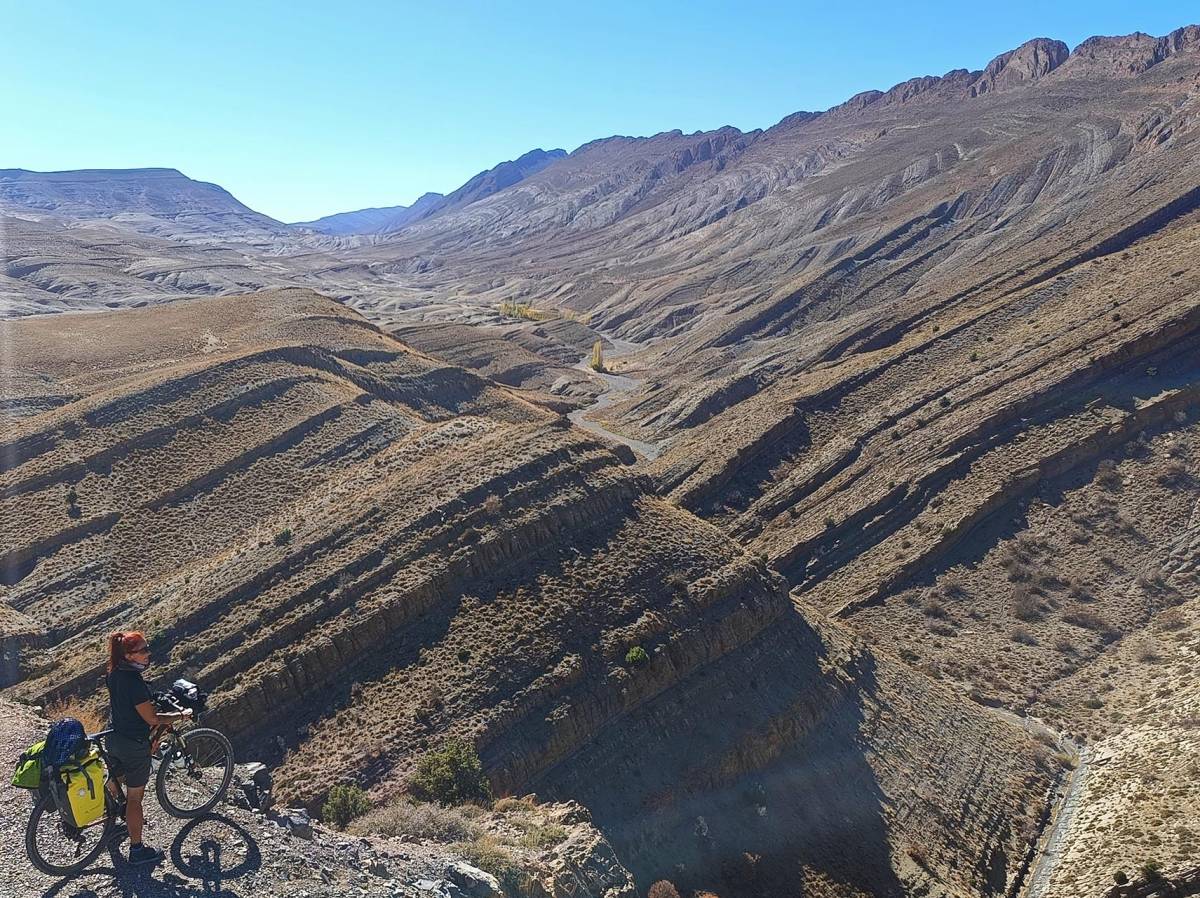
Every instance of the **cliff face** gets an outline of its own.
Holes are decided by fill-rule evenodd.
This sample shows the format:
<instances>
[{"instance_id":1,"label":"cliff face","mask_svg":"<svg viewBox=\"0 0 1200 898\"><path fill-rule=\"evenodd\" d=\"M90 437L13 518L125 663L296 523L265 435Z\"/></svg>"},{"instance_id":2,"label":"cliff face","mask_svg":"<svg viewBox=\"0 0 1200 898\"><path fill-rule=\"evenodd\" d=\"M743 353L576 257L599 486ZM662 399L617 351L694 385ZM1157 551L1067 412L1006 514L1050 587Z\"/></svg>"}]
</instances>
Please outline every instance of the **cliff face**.
<instances>
[{"instance_id":1,"label":"cliff face","mask_svg":"<svg viewBox=\"0 0 1200 898\"><path fill-rule=\"evenodd\" d=\"M791 610L752 641L683 676L677 686L595 735L581 753L546 772L537 782L546 795L577 795L589 806L640 882L668 876L681 887L711 889L723 895L785 894L800 885L819 894L912 895L933 887L945 894L1001 894L1014 885L1039 827L1033 795L1046 793L1056 767L1026 736L893 661L884 660L834 627L815 628ZM652 664L678 665L670 653Z\"/></svg>"}]
</instances>

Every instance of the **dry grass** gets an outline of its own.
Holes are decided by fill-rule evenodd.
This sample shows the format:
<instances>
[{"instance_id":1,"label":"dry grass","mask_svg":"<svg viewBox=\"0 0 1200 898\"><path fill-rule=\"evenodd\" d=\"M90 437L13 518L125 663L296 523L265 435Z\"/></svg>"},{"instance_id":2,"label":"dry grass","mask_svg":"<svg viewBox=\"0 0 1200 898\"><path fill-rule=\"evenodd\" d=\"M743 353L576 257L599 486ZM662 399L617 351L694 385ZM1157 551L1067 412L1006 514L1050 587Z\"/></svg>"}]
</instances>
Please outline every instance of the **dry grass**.
<instances>
[{"instance_id":1,"label":"dry grass","mask_svg":"<svg viewBox=\"0 0 1200 898\"><path fill-rule=\"evenodd\" d=\"M483 835L480 826L459 807L444 807L438 804L414 802L404 799L399 799L369 812L350 823L349 831L357 834L376 833L392 836L409 836L416 839L427 839L444 842L463 841L473 841Z\"/></svg>"},{"instance_id":2,"label":"dry grass","mask_svg":"<svg viewBox=\"0 0 1200 898\"><path fill-rule=\"evenodd\" d=\"M48 702L44 709L45 716L51 721L56 721L67 718L75 718L81 722L86 732L91 733L99 732L107 727L107 720L91 706L85 704L76 697L69 696L59 698Z\"/></svg>"},{"instance_id":3,"label":"dry grass","mask_svg":"<svg viewBox=\"0 0 1200 898\"><path fill-rule=\"evenodd\" d=\"M517 812L520 813L530 813L536 810L537 805L534 801L528 798L520 798L507 796L497 799L494 803L492 809L498 813L505 814Z\"/></svg>"}]
</instances>

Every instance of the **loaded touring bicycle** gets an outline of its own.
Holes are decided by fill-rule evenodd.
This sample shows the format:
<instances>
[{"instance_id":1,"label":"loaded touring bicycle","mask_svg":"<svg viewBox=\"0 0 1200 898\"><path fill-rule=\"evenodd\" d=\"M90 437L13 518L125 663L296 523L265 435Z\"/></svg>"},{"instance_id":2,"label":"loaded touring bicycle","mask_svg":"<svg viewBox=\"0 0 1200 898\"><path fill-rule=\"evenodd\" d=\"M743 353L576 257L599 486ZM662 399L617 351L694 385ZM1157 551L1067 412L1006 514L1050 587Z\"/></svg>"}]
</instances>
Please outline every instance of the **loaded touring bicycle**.
<instances>
[{"instance_id":1,"label":"loaded touring bicycle","mask_svg":"<svg viewBox=\"0 0 1200 898\"><path fill-rule=\"evenodd\" d=\"M45 874L65 876L82 871L103 851L124 808L107 788L109 764L104 745L111 729L88 735L79 721L69 718L53 723L45 740L34 745L19 758L12 785L32 790L34 803L26 830L26 848L31 863ZM151 763L158 765L154 777L155 792L162 809L175 818L188 819L205 815L225 797L232 778L234 761L231 745L224 735L209 727L158 726L152 733L152 743L160 744ZM191 709L197 724L204 713L207 695L190 682L180 679L167 691L154 694L154 704L161 714Z\"/></svg>"}]
</instances>

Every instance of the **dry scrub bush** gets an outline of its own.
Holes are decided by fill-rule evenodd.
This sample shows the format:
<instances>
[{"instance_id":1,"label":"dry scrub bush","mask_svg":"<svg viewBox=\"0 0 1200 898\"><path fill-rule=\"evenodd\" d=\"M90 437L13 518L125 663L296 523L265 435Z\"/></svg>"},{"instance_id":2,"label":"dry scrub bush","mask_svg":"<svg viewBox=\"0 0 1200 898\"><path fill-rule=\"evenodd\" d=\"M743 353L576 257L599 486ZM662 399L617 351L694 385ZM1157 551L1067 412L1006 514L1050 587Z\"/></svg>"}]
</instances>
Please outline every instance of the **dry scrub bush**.
<instances>
[{"instance_id":1,"label":"dry scrub bush","mask_svg":"<svg viewBox=\"0 0 1200 898\"><path fill-rule=\"evenodd\" d=\"M924 614L929 617L939 618L943 619L949 616L945 607L938 602L935 598L930 597L924 604L923 609Z\"/></svg>"},{"instance_id":2,"label":"dry scrub bush","mask_svg":"<svg viewBox=\"0 0 1200 898\"><path fill-rule=\"evenodd\" d=\"M543 825L531 825L525 830L517 842L521 847L533 849L547 849L559 844L565 840L568 834L565 828L556 824L547 824Z\"/></svg>"},{"instance_id":3,"label":"dry scrub bush","mask_svg":"<svg viewBox=\"0 0 1200 898\"><path fill-rule=\"evenodd\" d=\"M1161 657L1153 643L1147 640L1144 640L1137 645L1135 656L1136 660L1143 663L1154 663L1160 661Z\"/></svg>"},{"instance_id":4,"label":"dry scrub bush","mask_svg":"<svg viewBox=\"0 0 1200 898\"><path fill-rule=\"evenodd\" d=\"M967 590L963 581L956 575L952 573L945 576L942 581L941 588L943 595L951 599L961 598L966 595Z\"/></svg>"},{"instance_id":5,"label":"dry scrub bush","mask_svg":"<svg viewBox=\"0 0 1200 898\"><path fill-rule=\"evenodd\" d=\"M1012 632L1011 637L1013 641L1023 645L1034 646L1038 644L1037 639L1026 629L1022 627L1017 627Z\"/></svg>"},{"instance_id":6,"label":"dry scrub bush","mask_svg":"<svg viewBox=\"0 0 1200 898\"><path fill-rule=\"evenodd\" d=\"M1107 490L1114 491L1121 489L1123 481L1121 475L1117 469L1115 463L1111 460L1107 459L1100 462L1097 468L1096 481L1101 487Z\"/></svg>"},{"instance_id":7,"label":"dry scrub bush","mask_svg":"<svg viewBox=\"0 0 1200 898\"><path fill-rule=\"evenodd\" d=\"M1074 611L1062 615L1063 621L1074 626L1090 630L1096 632L1107 639L1116 634L1111 625L1105 618L1091 611Z\"/></svg>"},{"instance_id":8,"label":"dry scrub bush","mask_svg":"<svg viewBox=\"0 0 1200 898\"><path fill-rule=\"evenodd\" d=\"M1172 459L1166 463L1158 473L1156 478L1160 484L1170 487L1180 486L1186 482L1188 475L1187 466L1177 459Z\"/></svg>"},{"instance_id":9,"label":"dry scrub bush","mask_svg":"<svg viewBox=\"0 0 1200 898\"><path fill-rule=\"evenodd\" d=\"M1041 617L1041 605L1029 587L1021 585L1015 588L1013 594L1013 613L1019 619L1027 622L1036 620Z\"/></svg>"},{"instance_id":10,"label":"dry scrub bush","mask_svg":"<svg viewBox=\"0 0 1200 898\"><path fill-rule=\"evenodd\" d=\"M647 898L681 898L679 892L671 882L665 880L661 880L652 884L647 894Z\"/></svg>"},{"instance_id":11,"label":"dry scrub bush","mask_svg":"<svg viewBox=\"0 0 1200 898\"><path fill-rule=\"evenodd\" d=\"M1074 655L1077 651L1077 646L1068 639L1064 637L1057 637L1054 643L1055 650L1063 654Z\"/></svg>"},{"instance_id":12,"label":"dry scrub bush","mask_svg":"<svg viewBox=\"0 0 1200 898\"><path fill-rule=\"evenodd\" d=\"M55 699L49 702L44 709L45 716L52 722L68 718L78 719L82 724L85 731L89 733L98 732L106 728L106 721L92 708L81 702L77 697L69 696Z\"/></svg>"},{"instance_id":13,"label":"dry scrub bush","mask_svg":"<svg viewBox=\"0 0 1200 898\"><path fill-rule=\"evenodd\" d=\"M504 814L514 812L528 813L536 810L536 804L528 798L520 798L508 796L499 799L493 804L493 811Z\"/></svg>"},{"instance_id":14,"label":"dry scrub bush","mask_svg":"<svg viewBox=\"0 0 1200 898\"><path fill-rule=\"evenodd\" d=\"M496 877L506 894L516 894L520 890L522 875L520 869L509 852L491 836L485 835L469 842L454 843L453 850L470 864Z\"/></svg>"},{"instance_id":15,"label":"dry scrub bush","mask_svg":"<svg viewBox=\"0 0 1200 898\"><path fill-rule=\"evenodd\" d=\"M1160 629L1167 631L1174 631L1183 629L1186 625L1186 621L1180 609L1176 608L1172 608L1162 612L1158 617L1157 622Z\"/></svg>"},{"instance_id":16,"label":"dry scrub bush","mask_svg":"<svg viewBox=\"0 0 1200 898\"><path fill-rule=\"evenodd\" d=\"M443 806L432 803L418 803L402 798L367 813L357 819L350 827L350 831L357 834L378 833L390 836L409 836L415 839L428 839L441 842L472 841L481 836L481 829L460 808Z\"/></svg>"}]
</instances>

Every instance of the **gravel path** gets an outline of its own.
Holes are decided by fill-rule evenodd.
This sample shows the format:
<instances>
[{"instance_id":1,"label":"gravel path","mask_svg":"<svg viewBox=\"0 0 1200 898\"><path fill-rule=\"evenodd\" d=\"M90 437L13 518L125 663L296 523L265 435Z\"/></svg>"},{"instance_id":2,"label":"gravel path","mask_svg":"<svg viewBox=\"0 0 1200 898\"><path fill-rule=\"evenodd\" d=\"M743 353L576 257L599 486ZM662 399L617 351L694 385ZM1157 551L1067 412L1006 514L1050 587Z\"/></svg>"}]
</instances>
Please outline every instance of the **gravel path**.
<instances>
[{"instance_id":1,"label":"gravel path","mask_svg":"<svg viewBox=\"0 0 1200 898\"><path fill-rule=\"evenodd\" d=\"M413 896L423 894L410 884L423 877L434 877L438 869L437 858L423 856L423 846L387 847L316 828L312 840L300 839L262 815L230 805L219 806L220 814L187 823L167 816L152 797L147 799L146 841L167 852L167 859L154 867L131 868L124 860L128 842L123 838L109 847L86 873L64 880L41 875L28 862L24 848L24 831L31 805L29 793L8 785L14 758L45 733L47 722L27 707L0 700L0 757L5 781L0 786L0 898L266 898L331 898L343 896Z\"/></svg>"}]
</instances>

